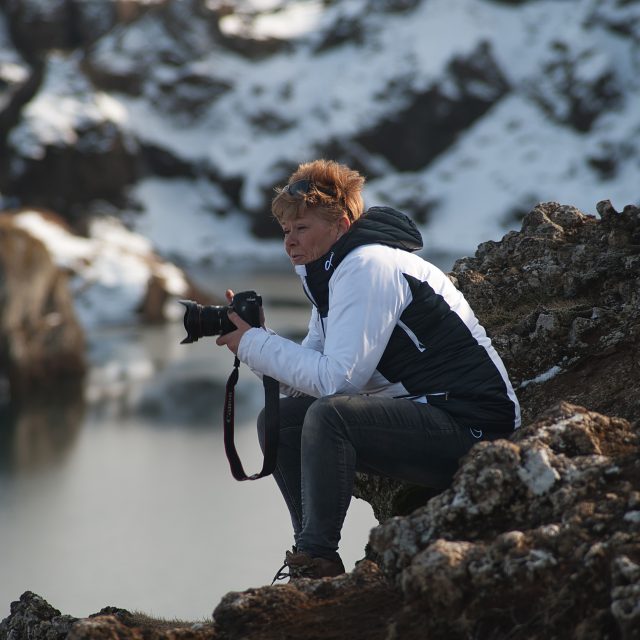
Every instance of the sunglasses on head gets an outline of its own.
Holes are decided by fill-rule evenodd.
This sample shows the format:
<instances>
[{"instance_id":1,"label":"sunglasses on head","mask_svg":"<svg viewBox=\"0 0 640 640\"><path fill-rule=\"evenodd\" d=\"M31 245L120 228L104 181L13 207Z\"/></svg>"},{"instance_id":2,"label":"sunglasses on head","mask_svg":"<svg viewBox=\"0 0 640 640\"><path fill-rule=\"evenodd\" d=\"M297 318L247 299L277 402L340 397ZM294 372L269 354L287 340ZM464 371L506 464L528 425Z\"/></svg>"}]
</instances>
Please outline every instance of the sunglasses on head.
<instances>
[{"instance_id":1,"label":"sunglasses on head","mask_svg":"<svg viewBox=\"0 0 640 640\"><path fill-rule=\"evenodd\" d=\"M282 191L292 196L302 196L306 195L314 188L324 194L332 197L336 197L336 191L328 187L323 187L308 179L301 179L285 186Z\"/></svg>"}]
</instances>

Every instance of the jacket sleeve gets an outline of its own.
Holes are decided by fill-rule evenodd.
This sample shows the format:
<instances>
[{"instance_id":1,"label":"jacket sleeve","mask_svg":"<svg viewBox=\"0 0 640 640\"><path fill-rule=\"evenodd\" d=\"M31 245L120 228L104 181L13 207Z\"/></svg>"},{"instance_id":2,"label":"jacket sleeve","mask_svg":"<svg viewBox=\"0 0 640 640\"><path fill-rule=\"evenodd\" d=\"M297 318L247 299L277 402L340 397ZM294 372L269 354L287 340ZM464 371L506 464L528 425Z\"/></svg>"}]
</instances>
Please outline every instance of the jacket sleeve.
<instances>
[{"instance_id":1,"label":"jacket sleeve","mask_svg":"<svg viewBox=\"0 0 640 640\"><path fill-rule=\"evenodd\" d=\"M324 336L322 332L321 323L318 311L313 307L308 327L308 332L301 344L305 347L312 349L319 352L323 352L324 342Z\"/></svg>"},{"instance_id":2,"label":"jacket sleeve","mask_svg":"<svg viewBox=\"0 0 640 640\"><path fill-rule=\"evenodd\" d=\"M277 379L284 385L315 397L337 394L358 394L372 376L400 315L410 299L410 293L405 279L388 254L380 251L381 247L367 246L354 251L341 263L331 278L329 291L330 311L325 323L326 333L322 352L312 347L317 345L312 336L301 345L258 328L251 329L244 334L238 348L238 357L252 368Z\"/></svg>"},{"instance_id":3,"label":"jacket sleeve","mask_svg":"<svg viewBox=\"0 0 640 640\"><path fill-rule=\"evenodd\" d=\"M308 348L321 352L324 344L324 337L321 331L321 328L318 311L313 308L308 327L308 332L302 342L302 346ZM280 382L280 392L282 395L298 397L306 394L291 386L285 384ZM275 335L274 331L269 331L270 334ZM263 374L258 374L261 378ZM254 369L254 373L258 373Z\"/></svg>"}]
</instances>

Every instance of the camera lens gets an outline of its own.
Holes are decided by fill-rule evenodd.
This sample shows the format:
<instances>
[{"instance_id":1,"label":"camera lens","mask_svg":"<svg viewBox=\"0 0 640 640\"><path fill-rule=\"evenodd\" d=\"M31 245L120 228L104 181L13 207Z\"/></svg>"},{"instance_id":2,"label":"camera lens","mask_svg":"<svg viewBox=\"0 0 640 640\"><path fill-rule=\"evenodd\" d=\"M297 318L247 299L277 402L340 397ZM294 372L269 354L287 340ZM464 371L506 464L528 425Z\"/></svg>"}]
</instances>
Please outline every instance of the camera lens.
<instances>
[{"instance_id":1,"label":"camera lens","mask_svg":"<svg viewBox=\"0 0 640 640\"><path fill-rule=\"evenodd\" d=\"M228 306L201 306L201 326L202 336L207 336L220 335L232 331L235 327L228 318Z\"/></svg>"},{"instance_id":2,"label":"camera lens","mask_svg":"<svg viewBox=\"0 0 640 640\"><path fill-rule=\"evenodd\" d=\"M229 308L225 306L207 305L202 305L190 300L182 300L179 302L185 306L184 326L188 336L181 343L191 343L196 341L203 336L210 336L221 335L232 331L235 327L228 318L227 312Z\"/></svg>"}]
</instances>

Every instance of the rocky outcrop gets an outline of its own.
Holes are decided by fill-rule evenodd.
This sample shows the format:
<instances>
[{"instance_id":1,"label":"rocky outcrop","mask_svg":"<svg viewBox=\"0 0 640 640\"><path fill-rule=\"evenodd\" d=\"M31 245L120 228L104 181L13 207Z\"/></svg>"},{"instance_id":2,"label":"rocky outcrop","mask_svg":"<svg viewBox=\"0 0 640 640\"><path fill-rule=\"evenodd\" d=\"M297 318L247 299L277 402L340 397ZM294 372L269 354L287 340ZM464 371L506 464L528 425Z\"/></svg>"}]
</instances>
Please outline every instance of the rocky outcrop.
<instances>
[{"instance_id":1,"label":"rocky outcrop","mask_svg":"<svg viewBox=\"0 0 640 640\"><path fill-rule=\"evenodd\" d=\"M384 570L401 592L406 606L394 620L400 638L456 638L541 637L551 632L565 638L637 638L640 627L640 465L639 461L640 433L623 419L609 418L563 402L509 439L477 445L464 461L452 487L407 518L394 518L372 532L372 545L381 558Z\"/></svg>"},{"instance_id":2,"label":"rocky outcrop","mask_svg":"<svg viewBox=\"0 0 640 640\"><path fill-rule=\"evenodd\" d=\"M484 325L505 362L523 407L524 425L555 401L567 400L596 411L636 421L640 419L640 363L637 358L640 341L640 208L628 205L620 214L606 200L597 205L601 217L587 216L573 207L552 203L539 204L524 218L521 231L508 233L501 241L481 244L473 258L465 258L456 263L451 275Z\"/></svg>"},{"instance_id":3,"label":"rocky outcrop","mask_svg":"<svg viewBox=\"0 0 640 640\"><path fill-rule=\"evenodd\" d=\"M578 47L567 42L555 41L541 67L538 76L531 80L531 95L553 119L562 124L567 124L579 131L589 131L599 116L617 105L622 97L622 90L616 74L615 63L602 51L590 43L583 43Z\"/></svg>"},{"instance_id":4,"label":"rocky outcrop","mask_svg":"<svg viewBox=\"0 0 640 640\"><path fill-rule=\"evenodd\" d=\"M25 592L18 601L12 602L10 610L10 616L0 623L0 637L4 640L22 640L28 638L46 638L52 640L62 640L67 637L70 629L78 619L68 615L62 615L60 611L56 609L39 596L31 592Z\"/></svg>"},{"instance_id":5,"label":"rocky outcrop","mask_svg":"<svg viewBox=\"0 0 640 640\"><path fill-rule=\"evenodd\" d=\"M132 20L121 21L115 28L88 48L83 68L96 86L106 91L120 91L133 96L145 96L157 102L161 110L182 113L185 118L193 116L206 101L215 99L216 93L225 90L220 86L213 87L214 78L197 72L192 63L217 47L217 11L208 8L207 3L200 0L188 0L179 3L171 1L158 3L150 10ZM183 96L186 101L181 103L178 97L173 103L174 96ZM199 95L203 104L197 101Z\"/></svg>"},{"instance_id":6,"label":"rocky outcrop","mask_svg":"<svg viewBox=\"0 0 640 640\"><path fill-rule=\"evenodd\" d=\"M82 237L73 233L65 221L51 211L27 211L0 214L0 362L0 404L5 394L15 401L27 392L30 398L29 411L36 409L36 397L70 381L81 382L86 369L84 329L111 323L160 323L181 318L184 310L175 300L182 298L193 298L204 304L216 304L221 300L201 290L181 269L157 256L147 241L125 229L117 220L106 218L91 220L89 237ZM60 253L58 245L73 248L69 254ZM109 295L112 304L104 305L103 297ZM70 398L71 406L78 399Z\"/></svg>"},{"instance_id":7,"label":"rocky outcrop","mask_svg":"<svg viewBox=\"0 0 640 640\"><path fill-rule=\"evenodd\" d=\"M0 189L6 194L32 205L54 209L72 221L81 217L92 201L103 200L122 204L125 187L135 180L137 168L137 144L122 122L124 117L115 104L105 95L94 91L80 70L78 60L61 54L49 56L43 71L43 83L36 94L22 110L20 123L11 129L6 140L7 154L0 161L1 168ZM56 116L51 113L51 103L56 104Z\"/></svg>"},{"instance_id":8,"label":"rocky outcrop","mask_svg":"<svg viewBox=\"0 0 640 640\"><path fill-rule=\"evenodd\" d=\"M2 215L0 222L0 381L8 381L10 398L15 399L39 391L52 390L58 384L81 379L86 371L84 333L77 320L66 273L55 265L45 246L38 240L14 224L10 216Z\"/></svg>"},{"instance_id":9,"label":"rocky outcrop","mask_svg":"<svg viewBox=\"0 0 640 640\"><path fill-rule=\"evenodd\" d=\"M68 50L90 44L106 33L118 22L127 22L133 20L157 3L140 2L136 0L71 0L49 0L45 3L38 0L5 0L1 5L9 18L13 39L27 58L33 60L44 55L48 50L55 49Z\"/></svg>"}]
</instances>

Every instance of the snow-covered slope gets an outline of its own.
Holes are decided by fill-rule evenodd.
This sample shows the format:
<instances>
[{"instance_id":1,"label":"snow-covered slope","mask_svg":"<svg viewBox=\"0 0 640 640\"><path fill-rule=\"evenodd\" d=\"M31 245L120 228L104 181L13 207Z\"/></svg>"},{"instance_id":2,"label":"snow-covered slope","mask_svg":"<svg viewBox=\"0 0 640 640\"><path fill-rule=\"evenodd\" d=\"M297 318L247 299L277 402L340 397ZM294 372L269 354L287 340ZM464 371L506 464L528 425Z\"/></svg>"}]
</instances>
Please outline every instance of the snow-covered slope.
<instances>
[{"instance_id":1,"label":"snow-covered slope","mask_svg":"<svg viewBox=\"0 0 640 640\"><path fill-rule=\"evenodd\" d=\"M267 211L271 192L302 161L326 155L356 165L368 176L367 203L396 205L418 220L425 234L427 255L456 257L474 252L476 245L519 225L519 216L538 201L555 200L573 204L593 214L597 200L610 198L617 207L640 202L640 3L617 0L535 0L520 2L477 0L346 0L339 2L267 0L140 2L139 10L93 32L80 20L84 30L64 51L47 49L39 91L21 107L20 118L6 127L6 150L0 187L7 203L49 205L75 220L85 211L100 211L99 199L108 200L165 255L204 259L209 249L221 260L228 254L252 253L252 230L263 236L276 231ZM25 0L32 13L6 10L4 19L15 27L44 14L43 3ZM211 220L215 232L195 220L183 224L194 209ZM62 175L82 176L75 189L60 184ZM46 24L56 25L50 10ZM66 172L55 173L61 161Z\"/></svg>"}]
</instances>

